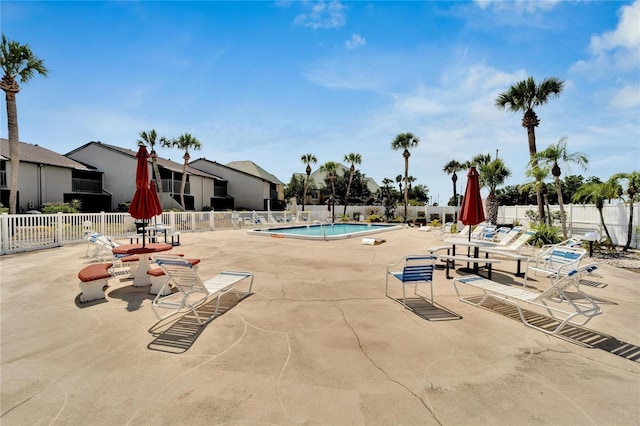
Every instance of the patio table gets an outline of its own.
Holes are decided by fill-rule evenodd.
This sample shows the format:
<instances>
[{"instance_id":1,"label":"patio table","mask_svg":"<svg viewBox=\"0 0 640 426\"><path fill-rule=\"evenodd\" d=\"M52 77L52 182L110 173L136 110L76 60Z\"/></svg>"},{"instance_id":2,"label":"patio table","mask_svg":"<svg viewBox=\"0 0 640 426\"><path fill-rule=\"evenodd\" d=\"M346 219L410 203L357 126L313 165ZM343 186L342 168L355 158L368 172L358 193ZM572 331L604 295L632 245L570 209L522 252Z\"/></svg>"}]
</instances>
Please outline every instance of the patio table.
<instances>
[{"instance_id":1,"label":"patio table","mask_svg":"<svg viewBox=\"0 0 640 426\"><path fill-rule=\"evenodd\" d=\"M164 243L147 243L144 247L140 244L135 244L121 245L113 248L112 251L114 255L139 255L139 265L133 274L133 281L132 285L135 287L151 285L150 276L146 273L150 270L149 254L168 251L172 249L172 245Z\"/></svg>"},{"instance_id":2,"label":"patio table","mask_svg":"<svg viewBox=\"0 0 640 426\"><path fill-rule=\"evenodd\" d=\"M484 248L495 247L497 243L481 240L470 240L467 238L457 237L455 238L444 239L444 242L452 245L452 252L450 261L452 262L452 268L455 268L456 246L465 246L469 249L473 247L473 255L470 254L468 249L467 258L472 259L479 259L479 251L481 247ZM479 265L480 261L474 263L474 268L469 270L474 273L478 273ZM467 264L467 269L469 269L469 261Z\"/></svg>"}]
</instances>

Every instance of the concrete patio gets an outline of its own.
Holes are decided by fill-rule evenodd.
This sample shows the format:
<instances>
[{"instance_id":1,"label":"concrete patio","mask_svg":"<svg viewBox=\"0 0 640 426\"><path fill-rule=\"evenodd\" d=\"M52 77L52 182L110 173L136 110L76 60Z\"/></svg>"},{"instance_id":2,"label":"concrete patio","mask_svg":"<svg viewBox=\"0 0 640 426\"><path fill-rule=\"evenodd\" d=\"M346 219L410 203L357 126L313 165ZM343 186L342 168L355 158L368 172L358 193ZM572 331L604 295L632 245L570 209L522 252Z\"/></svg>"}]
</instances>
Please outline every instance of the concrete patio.
<instances>
[{"instance_id":1,"label":"concrete patio","mask_svg":"<svg viewBox=\"0 0 640 426\"><path fill-rule=\"evenodd\" d=\"M418 306L420 316L385 296L385 267L408 253L425 253L428 247L442 244L433 233L409 228L375 235L387 241L380 245L361 245L361 238L325 242L251 236L239 229L183 235L175 252L202 259L199 272L204 279L226 269L253 271L255 278L252 295L237 303L229 295L224 314L200 328L190 315L178 315L158 323L150 306L153 296L122 278L111 278L106 300L80 304L77 272L87 264L84 244L0 257L1 345L1 425L118 425L307 424L330 425L358 424L437 425L636 425L640 423L640 289L638 274L604 264L597 269L602 277L584 283L585 292L599 300L604 313L564 338L549 336L503 314L461 303L443 270L436 271L435 297L439 310ZM515 261L494 265L493 280L520 284L523 278L514 278ZM529 283L543 290L548 280L538 277ZM391 288L396 298L402 294L399 284Z\"/></svg>"}]
</instances>

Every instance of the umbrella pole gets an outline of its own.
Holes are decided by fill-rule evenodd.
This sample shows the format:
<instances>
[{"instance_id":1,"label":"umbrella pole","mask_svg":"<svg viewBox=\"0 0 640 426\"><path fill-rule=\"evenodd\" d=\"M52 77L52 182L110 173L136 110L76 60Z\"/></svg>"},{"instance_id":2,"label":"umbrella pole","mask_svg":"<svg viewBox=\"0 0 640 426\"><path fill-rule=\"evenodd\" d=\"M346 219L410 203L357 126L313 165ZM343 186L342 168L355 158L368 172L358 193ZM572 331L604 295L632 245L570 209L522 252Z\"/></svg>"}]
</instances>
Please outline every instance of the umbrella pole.
<instances>
[{"instance_id":1,"label":"umbrella pole","mask_svg":"<svg viewBox=\"0 0 640 426\"><path fill-rule=\"evenodd\" d=\"M143 233L143 235L142 242L143 240L142 247L145 248L146 242L145 243L146 229L146 221L143 221L143 225L142 227Z\"/></svg>"}]
</instances>

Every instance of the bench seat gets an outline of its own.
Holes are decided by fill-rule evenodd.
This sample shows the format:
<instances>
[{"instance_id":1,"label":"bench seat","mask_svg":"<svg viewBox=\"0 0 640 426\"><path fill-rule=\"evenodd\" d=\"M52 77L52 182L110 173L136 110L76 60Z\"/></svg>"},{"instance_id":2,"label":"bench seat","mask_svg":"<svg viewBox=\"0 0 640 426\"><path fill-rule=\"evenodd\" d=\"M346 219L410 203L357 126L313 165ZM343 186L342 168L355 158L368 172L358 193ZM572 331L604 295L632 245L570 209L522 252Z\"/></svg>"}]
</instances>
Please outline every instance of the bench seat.
<instances>
[{"instance_id":1,"label":"bench seat","mask_svg":"<svg viewBox=\"0 0 640 426\"><path fill-rule=\"evenodd\" d=\"M114 263L100 263L98 264L92 264L85 267L78 273L78 277L80 280L79 286L82 293L80 295L80 302L85 303L91 301L105 298L105 293L104 289L108 286L108 280L112 275L111 269Z\"/></svg>"}]
</instances>

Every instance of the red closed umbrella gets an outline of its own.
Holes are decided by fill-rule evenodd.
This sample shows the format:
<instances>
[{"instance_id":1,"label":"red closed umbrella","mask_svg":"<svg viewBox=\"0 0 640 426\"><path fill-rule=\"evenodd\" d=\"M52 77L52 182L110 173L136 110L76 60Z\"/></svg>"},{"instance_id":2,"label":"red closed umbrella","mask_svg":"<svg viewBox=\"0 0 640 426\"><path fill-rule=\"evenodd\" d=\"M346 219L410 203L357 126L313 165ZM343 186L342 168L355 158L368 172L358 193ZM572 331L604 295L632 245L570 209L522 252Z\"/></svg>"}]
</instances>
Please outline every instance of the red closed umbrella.
<instances>
[{"instance_id":1,"label":"red closed umbrella","mask_svg":"<svg viewBox=\"0 0 640 426\"><path fill-rule=\"evenodd\" d=\"M136 190L128 211L133 218L146 221L162 213L162 208L159 201L155 187L155 182L149 182L148 161L149 155L144 145L141 145L137 154L136 185ZM143 230L143 248L145 245L144 228Z\"/></svg>"},{"instance_id":2,"label":"red closed umbrella","mask_svg":"<svg viewBox=\"0 0 640 426\"><path fill-rule=\"evenodd\" d=\"M468 178L465 192L460 209L460 221L465 225L477 225L485 220L485 216L480 193L479 174L475 167L471 167L467 175ZM469 241L471 237L471 232L469 232Z\"/></svg>"}]
</instances>

